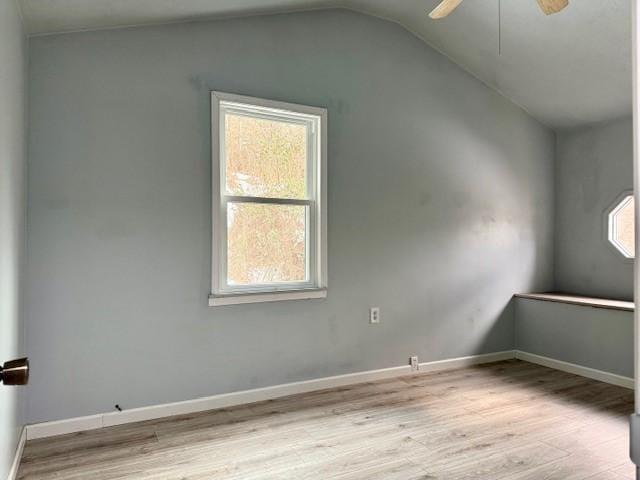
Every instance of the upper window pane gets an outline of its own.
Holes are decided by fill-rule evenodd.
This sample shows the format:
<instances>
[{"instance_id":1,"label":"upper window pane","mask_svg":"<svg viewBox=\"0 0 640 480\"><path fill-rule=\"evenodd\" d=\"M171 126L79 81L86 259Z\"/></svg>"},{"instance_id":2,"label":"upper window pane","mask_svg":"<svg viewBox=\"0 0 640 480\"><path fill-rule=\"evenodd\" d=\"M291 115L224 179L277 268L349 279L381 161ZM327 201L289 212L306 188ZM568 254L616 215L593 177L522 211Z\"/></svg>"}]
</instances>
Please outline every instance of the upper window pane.
<instances>
[{"instance_id":1,"label":"upper window pane","mask_svg":"<svg viewBox=\"0 0 640 480\"><path fill-rule=\"evenodd\" d=\"M635 258L635 208L633 196L628 195L619 203L612 210L609 215L609 239L614 246L626 257L631 258Z\"/></svg>"},{"instance_id":2,"label":"upper window pane","mask_svg":"<svg viewBox=\"0 0 640 480\"><path fill-rule=\"evenodd\" d=\"M306 199L307 125L303 124L232 113L228 112L225 116L225 139L226 189L228 194L246 196L294 199Z\"/></svg>"}]
</instances>

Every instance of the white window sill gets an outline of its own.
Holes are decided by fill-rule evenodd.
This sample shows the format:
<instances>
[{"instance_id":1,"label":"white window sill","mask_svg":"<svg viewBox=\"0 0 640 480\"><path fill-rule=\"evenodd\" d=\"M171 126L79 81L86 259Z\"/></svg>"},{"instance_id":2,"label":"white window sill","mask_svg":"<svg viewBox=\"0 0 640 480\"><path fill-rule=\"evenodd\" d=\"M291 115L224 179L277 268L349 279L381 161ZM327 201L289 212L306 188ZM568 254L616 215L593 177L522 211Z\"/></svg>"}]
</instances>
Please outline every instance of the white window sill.
<instances>
[{"instance_id":1,"label":"white window sill","mask_svg":"<svg viewBox=\"0 0 640 480\"><path fill-rule=\"evenodd\" d=\"M209 295L209 306L222 306L239 304L258 303L293 300L316 299L327 297L327 289L322 288L318 289L311 289L288 291L257 293L230 294L222 295Z\"/></svg>"},{"instance_id":2,"label":"white window sill","mask_svg":"<svg viewBox=\"0 0 640 480\"><path fill-rule=\"evenodd\" d=\"M633 312L635 308L634 302L597 298L558 293L529 293L527 294L515 294L516 297L528 299L562 303L576 305L607 309L627 311Z\"/></svg>"}]
</instances>

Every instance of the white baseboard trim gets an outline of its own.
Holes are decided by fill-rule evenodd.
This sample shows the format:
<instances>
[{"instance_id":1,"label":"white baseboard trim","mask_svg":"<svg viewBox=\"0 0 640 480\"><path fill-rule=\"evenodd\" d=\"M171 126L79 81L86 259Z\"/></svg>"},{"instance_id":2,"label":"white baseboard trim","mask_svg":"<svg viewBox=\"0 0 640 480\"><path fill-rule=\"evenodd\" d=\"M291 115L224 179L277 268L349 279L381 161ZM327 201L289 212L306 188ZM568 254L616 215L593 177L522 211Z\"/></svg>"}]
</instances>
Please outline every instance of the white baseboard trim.
<instances>
[{"instance_id":1,"label":"white baseboard trim","mask_svg":"<svg viewBox=\"0 0 640 480\"><path fill-rule=\"evenodd\" d=\"M420 363L418 372L412 372L410 366L406 366L407 370L406 374L417 373L424 373L452 369L461 368L469 366L495 362L507 360L515 358L515 352L511 350L506 351L484 354L475 355L450 359Z\"/></svg>"},{"instance_id":2,"label":"white baseboard trim","mask_svg":"<svg viewBox=\"0 0 640 480\"><path fill-rule=\"evenodd\" d=\"M25 426L21 432L20 436L13 461L10 469L8 475L7 480L17 480L18 476L18 471L24 448L27 438L27 431Z\"/></svg>"},{"instance_id":3,"label":"white baseboard trim","mask_svg":"<svg viewBox=\"0 0 640 480\"><path fill-rule=\"evenodd\" d=\"M42 438L124 424L216 409L269 400L290 395L303 393L412 374L411 366L401 366L360 372L229 393L178 402L131 409L120 412L113 412L25 426L27 440ZM499 352L421 363L419 373L446 370L516 358L521 360L631 389L635 381L631 378L518 350L511 350ZM10 475L9 480L14 480Z\"/></svg>"},{"instance_id":4,"label":"white baseboard trim","mask_svg":"<svg viewBox=\"0 0 640 480\"><path fill-rule=\"evenodd\" d=\"M540 365L574 374L630 389L634 389L634 379L632 378L619 375L567 362L518 350L515 350L515 358Z\"/></svg>"},{"instance_id":5,"label":"white baseboard trim","mask_svg":"<svg viewBox=\"0 0 640 480\"><path fill-rule=\"evenodd\" d=\"M419 372L412 371L410 365L354 373L260 388L217 395L191 400L132 409L128 410L29 425L26 428L28 440L47 437L160 418L177 415L186 414L274 399L280 397L377 380L402 376L414 373L439 371L516 358L513 350L428 362L420 364Z\"/></svg>"}]
</instances>

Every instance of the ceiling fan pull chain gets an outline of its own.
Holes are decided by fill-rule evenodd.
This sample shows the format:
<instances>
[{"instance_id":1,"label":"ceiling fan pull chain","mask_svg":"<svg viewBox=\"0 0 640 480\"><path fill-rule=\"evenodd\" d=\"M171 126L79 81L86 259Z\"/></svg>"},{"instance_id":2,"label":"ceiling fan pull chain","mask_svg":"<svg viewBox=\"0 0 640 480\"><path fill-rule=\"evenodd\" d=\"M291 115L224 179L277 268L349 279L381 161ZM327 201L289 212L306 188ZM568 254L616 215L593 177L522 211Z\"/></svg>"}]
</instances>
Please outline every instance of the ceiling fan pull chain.
<instances>
[{"instance_id":1,"label":"ceiling fan pull chain","mask_svg":"<svg viewBox=\"0 0 640 480\"><path fill-rule=\"evenodd\" d=\"M502 16L501 7L501 0L498 0L498 49L499 57L501 54L501 44L502 46L501 39L501 20Z\"/></svg>"}]
</instances>

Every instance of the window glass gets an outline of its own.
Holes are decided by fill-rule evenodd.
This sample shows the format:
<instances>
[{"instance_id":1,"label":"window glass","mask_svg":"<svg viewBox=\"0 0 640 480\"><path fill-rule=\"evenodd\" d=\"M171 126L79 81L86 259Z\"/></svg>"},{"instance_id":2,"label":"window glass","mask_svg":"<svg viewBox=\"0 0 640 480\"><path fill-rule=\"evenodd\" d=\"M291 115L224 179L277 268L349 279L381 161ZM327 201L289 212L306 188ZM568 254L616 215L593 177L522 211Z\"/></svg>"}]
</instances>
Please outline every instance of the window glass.
<instances>
[{"instance_id":1,"label":"window glass","mask_svg":"<svg viewBox=\"0 0 640 480\"><path fill-rule=\"evenodd\" d=\"M228 242L228 285L269 284L287 282L307 282L306 237L306 206L247 203L231 203L227 204Z\"/></svg>"},{"instance_id":2,"label":"window glass","mask_svg":"<svg viewBox=\"0 0 640 480\"><path fill-rule=\"evenodd\" d=\"M609 241L627 258L635 258L635 204L633 196L629 195L621 200L612 210L609 215Z\"/></svg>"},{"instance_id":3,"label":"window glass","mask_svg":"<svg viewBox=\"0 0 640 480\"><path fill-rule=\"evenodd\" d=\"M226 190L229 194L238 195L300 199L306 198L307 125L228 113L225 117Z\"/></svg>"}]
</instances>

